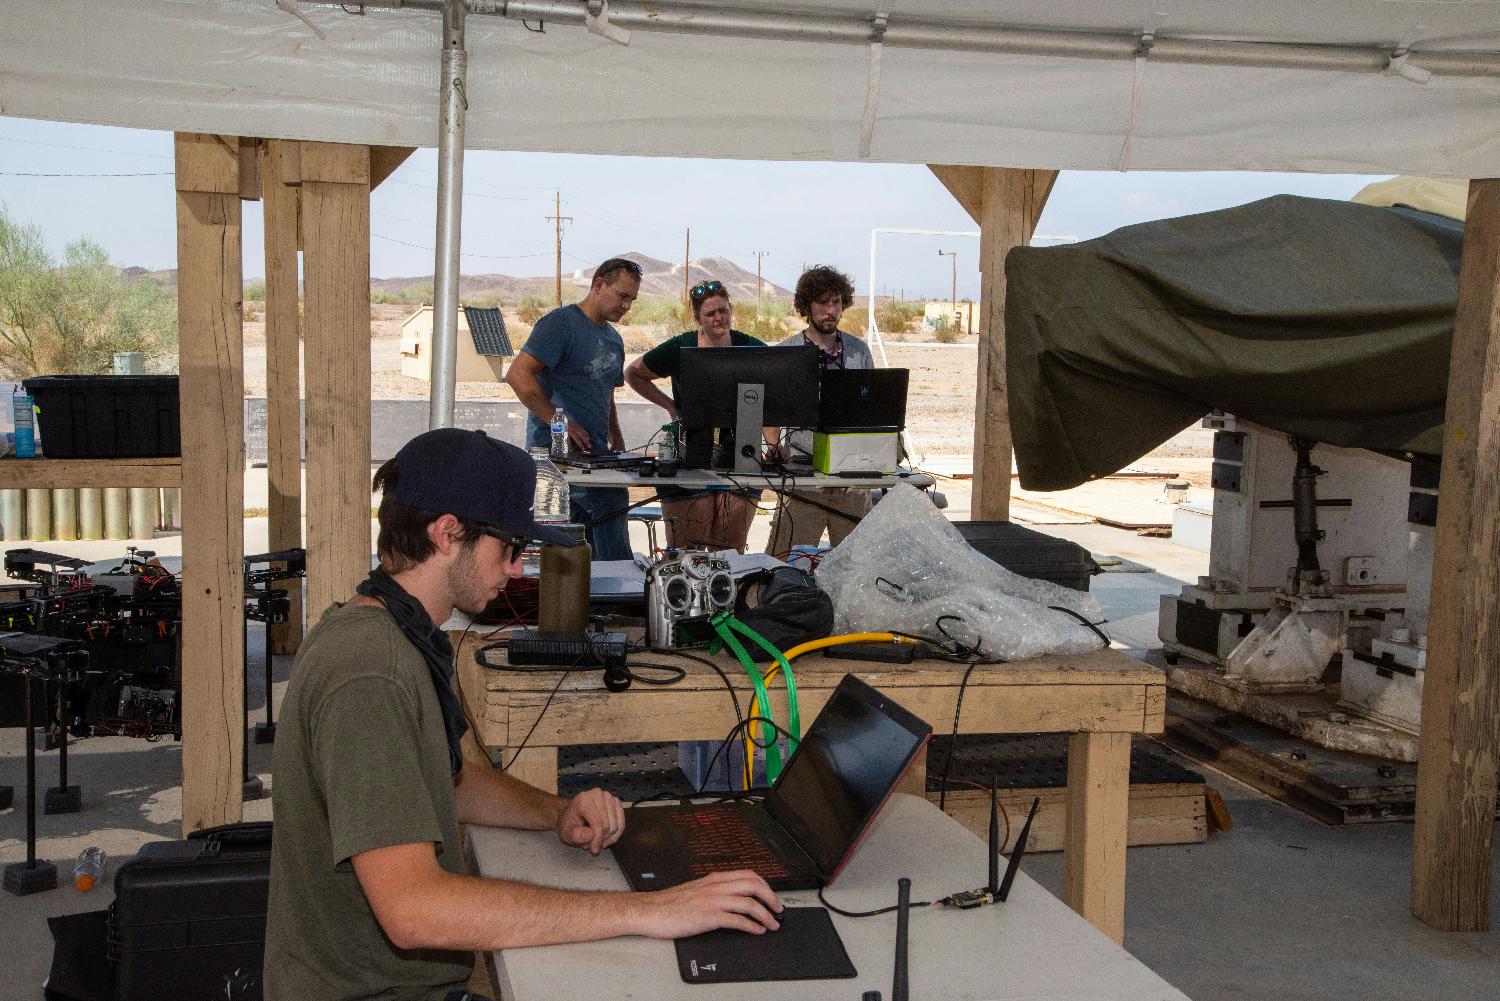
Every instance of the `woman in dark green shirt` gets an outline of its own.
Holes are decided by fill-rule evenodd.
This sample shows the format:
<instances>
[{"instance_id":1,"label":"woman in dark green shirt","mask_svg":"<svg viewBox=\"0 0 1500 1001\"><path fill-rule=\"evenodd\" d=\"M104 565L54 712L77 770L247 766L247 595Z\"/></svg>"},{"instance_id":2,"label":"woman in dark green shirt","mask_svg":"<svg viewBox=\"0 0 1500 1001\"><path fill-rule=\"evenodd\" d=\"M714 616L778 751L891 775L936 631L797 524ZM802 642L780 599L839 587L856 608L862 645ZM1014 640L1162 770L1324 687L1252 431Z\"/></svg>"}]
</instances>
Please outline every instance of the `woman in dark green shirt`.
<instances>
[{"instance_id":1,"label":"woman in dark green shirt","mask_svg":"<svg viewBox=\"0 0 1500 1001\"><path fill-rule=\"evenodd\" d=\"M700 347L766 347L763 341L732 328L732 307L727 289L717 279L699 283L690 290L690 300L698 328L670 338L650 350L625 368L625 381L636 393L666 410L672 420L678 419L679 383L682 350ZM743 553L756 508L753 501L725 488L715 488L705 493L674 497L663 496L662 505L669 547L677 548L734 549ZM670 379L670 397L654 384L664 378Z\"/></svg>"}]
</instances>

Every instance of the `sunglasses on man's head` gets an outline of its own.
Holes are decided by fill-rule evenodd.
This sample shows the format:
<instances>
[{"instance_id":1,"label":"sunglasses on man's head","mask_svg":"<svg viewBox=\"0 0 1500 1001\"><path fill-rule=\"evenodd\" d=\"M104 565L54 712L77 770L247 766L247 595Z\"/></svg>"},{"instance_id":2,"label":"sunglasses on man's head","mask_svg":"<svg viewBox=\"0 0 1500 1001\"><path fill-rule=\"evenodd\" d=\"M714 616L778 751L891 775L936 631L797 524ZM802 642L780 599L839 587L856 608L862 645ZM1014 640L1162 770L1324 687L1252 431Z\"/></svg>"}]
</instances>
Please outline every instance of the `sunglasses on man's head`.
<instances>
[{"instance_id":1,"label":"sunglasses on man's head","mask_svg":"<svg viewBox=\"0 0 1500 1001\"><path fill-rule=\"evenodd\" d=\"M695 303L700 302L705 298L711 295L723 294L724 290L723 284L717 280L712 280L693 286L690 290L690 296Z\"/></svg>"},{"instance_id":2,"label":"sunglasses on man's head","mask_svg":"<svg viewBox=\"0 0 1500 1001\"><path fill-rule=\"evenodd\" d=\"M606 278L612 275L615 271L624 270L639 278L643 276L641 265L631 260L622 258L608 260L599 266L595 273L595 278Z\"/></svg>"},{"instance_id":3,"label":"sunglasses on man's head","mask_svg":"<svg viewBox=\"0 0 1500 1001\"><path fill-rule=\"evenodd\" d=\"M496 539L506 546L506 562L512 561L517 558L532 544L532 540L526 537L498 529L482 526L480 532Z\"/></svg>"}]
</instances>

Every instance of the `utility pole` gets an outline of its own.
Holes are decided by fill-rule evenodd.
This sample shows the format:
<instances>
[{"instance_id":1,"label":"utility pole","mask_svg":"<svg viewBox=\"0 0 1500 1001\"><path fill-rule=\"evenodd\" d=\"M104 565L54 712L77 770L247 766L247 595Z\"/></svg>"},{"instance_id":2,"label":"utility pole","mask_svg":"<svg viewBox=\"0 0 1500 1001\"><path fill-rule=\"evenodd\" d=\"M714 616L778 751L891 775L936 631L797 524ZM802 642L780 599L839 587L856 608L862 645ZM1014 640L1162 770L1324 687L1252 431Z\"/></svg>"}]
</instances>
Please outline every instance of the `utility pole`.
<instances>
[{"instance_id":1,"label":"utility pole","mask_svg":"<svg viewBox=\"0 0 1500 1001\"><path fill-rule=\"evenodd\" d=\"M762 261L763 257L768 256L769 252L757 251L752 255L756 258L757 266L757 316L761 315L764 311L763 307L762 280Z\"/></svg>"},{"instance_id":2,"label":"utility pole","mask_svg":"<svg viewBox=\"0 0 1500 1001\"><path fill-rule=\"evenodd\" d=\"M560 191L555 191L555 214L545 217L549 220L555 222L555 305L561 308L562 302L561 278L562 268L561 234L563 222L571 222L573 217L562 217L560 211Z\"/></svg>"},{"instance_id":3,"label":"utility pole","mask_svg":"<svg viewBox=\"0 0 1500 1001\"><path fill-rule=\"evenodd\" d=\"M956 265L958 252L938 250L938 256L950 256L952 259L952 281L951 298L955 328L959 327L959 319L958 304L956 292Z\"/></svg>"},{"instance_id":4,"label":"utility pole","mask_svg":"<svg viewBox=\"0 0 1500 1001\"><path fill-rule=\"evenodd\" d=\"M691 300L689 292L690 284L690 226L685 231L684 274L684 294L683 301L689 317L691 317Z\"/></svg>"}]
</instances>

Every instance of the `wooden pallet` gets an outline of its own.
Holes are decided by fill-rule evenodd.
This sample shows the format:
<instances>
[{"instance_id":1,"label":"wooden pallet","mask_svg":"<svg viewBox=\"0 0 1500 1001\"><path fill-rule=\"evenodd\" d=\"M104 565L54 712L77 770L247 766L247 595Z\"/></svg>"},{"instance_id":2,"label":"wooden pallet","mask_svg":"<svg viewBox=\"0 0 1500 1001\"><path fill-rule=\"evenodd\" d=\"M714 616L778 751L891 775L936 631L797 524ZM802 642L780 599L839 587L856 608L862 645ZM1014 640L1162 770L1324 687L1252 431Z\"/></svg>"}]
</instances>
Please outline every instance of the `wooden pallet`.
<instances>
[{"instance_id":1,"label":"wooden pallet","mask_svg":"<svg viewBox=\"0 0 1500 1001\"><path fill-rule=\"evenodd\" d=\"M1127 842L1128 846L1201 843L1208 839L1207 788L1203 782L1131 785ZM1010 821L1002 851L1009 852L1035 796L1042 799L1029 837L1027 853L1062 850L1066 833L1066 789L1059 788L1003 789L998 797ZM950 790L944 811L979 837L987 838L990 806L990 794L979 789ZM926 797L936 805L940 794L931 789Z\"/></svg>"}]
</instances>

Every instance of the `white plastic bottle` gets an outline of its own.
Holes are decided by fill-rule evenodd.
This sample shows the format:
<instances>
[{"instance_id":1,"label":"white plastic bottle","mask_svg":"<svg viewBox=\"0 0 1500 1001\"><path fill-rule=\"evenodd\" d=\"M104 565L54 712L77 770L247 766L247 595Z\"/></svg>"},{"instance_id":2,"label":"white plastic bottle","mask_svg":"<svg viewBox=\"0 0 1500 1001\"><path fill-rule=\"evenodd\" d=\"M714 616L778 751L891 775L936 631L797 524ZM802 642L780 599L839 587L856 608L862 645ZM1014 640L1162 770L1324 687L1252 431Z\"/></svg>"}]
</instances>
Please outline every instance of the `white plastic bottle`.
<instances>
[{"instance_id":1,"label":"white plastic bottle","mask_svg":"<svg viewBox=\"0 0 1500 1001\"><path fill-rule=\"evenodd\" d=\"M571 519L568 484L562 474L552 461L546 448L537 446L530 449L530 453L536 465L536 483L533 514L536 522L543 523L568 523Z\"/></svg>"},{"instance_id":2,"label":"white plastic bottle","mask_svg":"<svg viewBox=\"0 0 1500 1001\"><path fill-rule=\"evenodd\" d=\"M99 882L102 877L106 856L101 848L90 846L81 852L74 868L74 888L81 892L88 892Z\"/></svg>"},{"instance_id":3,"label":"white plastic bottle","mask_svg":"<svg viewBox=\"0 0 1500 1001\"><path fill-rule=\"evenodd\" d=\"M550 429L551 437L550 456L555 459L567 459L569 447L567 424L567 417L563 409L560 407L555 410L551 420Z\"/></svg>"}]
</instances>

